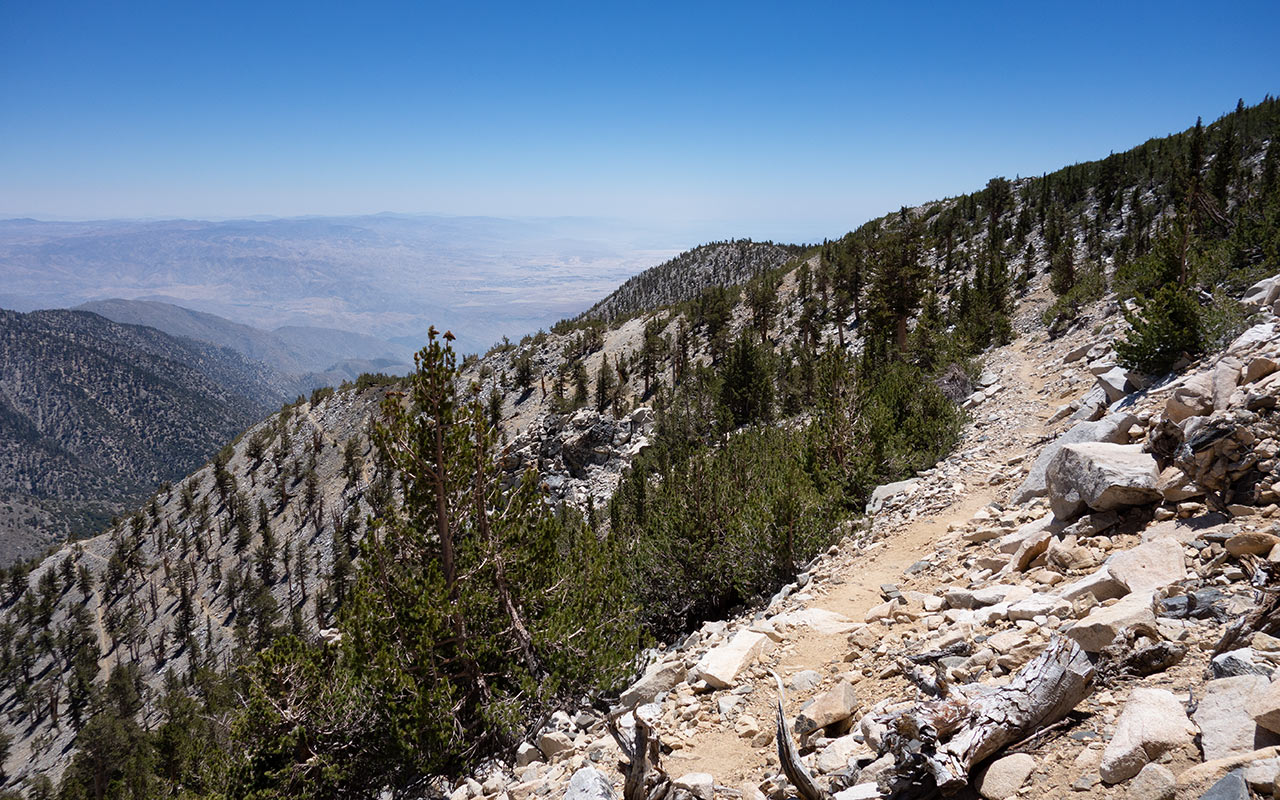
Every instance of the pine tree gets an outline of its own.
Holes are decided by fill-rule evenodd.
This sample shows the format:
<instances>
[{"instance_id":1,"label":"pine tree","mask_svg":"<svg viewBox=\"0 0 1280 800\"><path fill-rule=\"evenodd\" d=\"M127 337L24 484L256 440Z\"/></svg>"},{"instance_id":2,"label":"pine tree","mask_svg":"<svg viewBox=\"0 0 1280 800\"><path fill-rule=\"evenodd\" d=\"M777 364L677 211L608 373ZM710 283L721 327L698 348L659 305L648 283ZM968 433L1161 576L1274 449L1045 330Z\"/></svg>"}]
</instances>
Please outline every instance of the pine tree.
<instances>
[{"instance_id":1,"label":"pine tree","mask_svg":"<svg viewBox=\"0 0 1280 800\"><path fill-rule=\"evenodd\" d=\"M610 367L607 354L602 354L601 363L597 372L595 396L596 411L603 412L612 405L617 388L614 372Z\"/></svg>"}]
</instances>

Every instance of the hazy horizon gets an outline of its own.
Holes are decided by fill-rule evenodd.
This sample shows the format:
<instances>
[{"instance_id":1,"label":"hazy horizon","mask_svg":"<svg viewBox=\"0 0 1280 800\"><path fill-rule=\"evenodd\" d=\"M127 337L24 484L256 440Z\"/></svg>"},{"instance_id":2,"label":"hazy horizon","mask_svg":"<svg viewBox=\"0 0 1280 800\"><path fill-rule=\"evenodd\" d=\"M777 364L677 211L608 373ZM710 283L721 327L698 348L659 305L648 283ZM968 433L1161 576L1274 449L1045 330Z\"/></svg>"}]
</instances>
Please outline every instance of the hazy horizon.
<instances>
[{"instance_id":1,"label":"hazy horizon","mask_svg":"<svg viewBox=\"0 0 1280 800\"><path fill-rule=\"evenodd\" d=\"M621 8L495 4L462 7L390 4L359 8L240 4L201 7L73 4L10 6L0 37L0 77L9 101L0 110L7 145L0 152L0 217L47 219L238 219L420 214L508 218L603 217L657 225L693 220L714 236L813 241L836 235L896 208L972 191L993 177L1037 174L1132 147L1280 90L1271 32L1280 20L1274 3L1236 3L1234 13L1207 15L1196 4L1077 4L1065 11L1007 5L909 10L816 4L784 9L767 4L648 6L642 16ZM1182 57L1194 29L1196 59Z\"/></svg>"}]
</instances>

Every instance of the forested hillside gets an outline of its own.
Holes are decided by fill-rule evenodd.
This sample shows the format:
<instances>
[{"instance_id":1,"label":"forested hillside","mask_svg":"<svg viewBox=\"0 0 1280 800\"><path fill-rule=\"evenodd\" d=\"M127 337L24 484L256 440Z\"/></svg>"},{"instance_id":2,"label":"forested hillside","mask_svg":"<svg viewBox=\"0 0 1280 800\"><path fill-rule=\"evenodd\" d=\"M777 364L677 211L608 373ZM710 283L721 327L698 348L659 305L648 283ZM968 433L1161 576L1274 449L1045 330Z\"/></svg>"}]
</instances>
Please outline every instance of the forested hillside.
<instances>
[{"instance_id":1,"label":"forested hillside","mask_svg":"<svg viewBox=\"0 0 1280 800\"><path fill-rule=\"evenodd\" d=\"M746 240L732 240L706 244L685 252L626 281L617 289L582 315L583 319L598 319L610 322L622 317L692 300L709 287L727 288L740 286L759 273L775 270L800 253L798 246Z\"/></svg>"},{"instance_id":2,"label":"forested hillside","mask_svg":"<svg viewBox=\"0 0 1280 800\"><path fill-rule=\"evenodd\" d=\"M614 700L654 645L674 648L703 623L763 605L815 557L856 528L873 487L933 470L956 443L969 409L983 401L982 355L1021 334L1078 335L1091 303L1112 298L1130 326L1115 348L1136 382L1186 362L1242 329L1247 315L1228 294L1280 269L1280 102L1267 101L1130 151L1035 178L994 178L979 192L894 212L810 249L736 242L708 245L641 275L582 316L458 364L447 333L434 334L408 380L368 378L284 410L97 538L7 575L0 710L8 715L10 787L43 774L73 798L107 786L121 796L275 797L421 795L434 776L461 777L490 757L509 758L553 713ZM1101 416L1114 399L1100 388L1066 411L1085 421ZM1042 319L1015 330L1014 309L1029 296L1053 299ZM501 785L466 792L496 798Z\"/></svg>"},{"instance_id":3,"label":"forested hillside","mask_svg":"<svg viewBox=\"0 0 1280 800\"><path fill-rule=\"evenodd\" d=\"M147 495L159 482L180 479L251 423L280 405L286 389L269 369L230 351L190 340L176 339L151 328L120 325L88 312L46 311L21 314L0 310L0 491L5 499L0 564L35 555L60 536L91 533Z\"/></svg>"}]
</instances>

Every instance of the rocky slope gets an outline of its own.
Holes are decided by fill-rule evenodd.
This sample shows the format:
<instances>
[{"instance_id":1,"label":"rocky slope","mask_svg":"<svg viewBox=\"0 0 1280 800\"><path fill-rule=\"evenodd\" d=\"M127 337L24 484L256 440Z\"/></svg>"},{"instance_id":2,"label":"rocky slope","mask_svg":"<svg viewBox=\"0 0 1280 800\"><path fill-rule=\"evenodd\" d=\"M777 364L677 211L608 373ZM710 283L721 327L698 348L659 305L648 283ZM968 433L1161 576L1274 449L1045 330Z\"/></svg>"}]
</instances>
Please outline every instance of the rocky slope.
<instances>
[{"instance_id":1,"label":"rocky slope","mask_svg":"<svg viewBox=\"0 0 1280 800\"><path fill-rule=\"evenodd\" d=\"M913 768L894 757L884 725L921 700L935 672L950 697L974 696L1009 683L1010 677L1059 636L1075 644L1094 661L1091 691L1053 731L1004 751L972 777L982 797L1047 796L1178 798L1272 796L1280 773L1280 694L1270 681L1280 668L1280 640L1266 591L1280 586L1280 507L1275 486L1280 335L1280 276L1253 288L1245 300L1259 312L1256 323L1224 350L1144 389L1118 383L1109 345L1121 328L1114 306L1097 305L1071 335L1050 342L1033 321L1048 301L1040 294L1024 305L1019 340L990 354L982 388L967 401L974 412L960 448L935 468L875 493L869 527L856 528L766 606L740 618L708 624L671 650L655 652L646 675L622 696L621 723L629 731L636 715L650 721L662 742L661 766L678 796L782 798L796 791L780 772L773 726L776 672L787 686L788 728L818 786L842 799L881 797ZM453 787L452 797L601 796L607 783L620 792L622 775L610 767L622 756L599 713L562 716L522 749L517 763ZM1088 400L1096 388L1109 397L1101 406Z\"/></svg>"},{"instance_id":2,"label":"rocky slope","mask_svg":"<svg viewBox=\"0 0 1280 800\"><path fill-rule=\"evenodd\" d=\"M5 496L0 564L35 554L62 535L98 530L107 519L139 501L159 483L181 478L250 424L278 405L286 395L276 375L265 367L226 350L190 340L177 339L150 328L120 325L86 312L48 311L28 314L0 311L0 492Z\"/></svg>"}]
</instances>

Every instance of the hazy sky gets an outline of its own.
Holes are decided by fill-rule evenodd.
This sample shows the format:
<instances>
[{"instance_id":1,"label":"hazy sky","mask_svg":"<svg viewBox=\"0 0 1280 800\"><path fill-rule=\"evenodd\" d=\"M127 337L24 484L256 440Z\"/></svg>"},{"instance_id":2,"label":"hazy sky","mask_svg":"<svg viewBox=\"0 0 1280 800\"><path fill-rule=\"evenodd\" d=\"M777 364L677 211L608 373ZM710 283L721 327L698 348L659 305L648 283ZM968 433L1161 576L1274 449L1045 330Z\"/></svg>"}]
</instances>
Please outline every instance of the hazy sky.
<instances>
[{"instance_id":1,"label":"hazy sky","mask_svg":"<svg viewBox=\"0 0 1280 800\"><path fill-rule=\"evenodd\" d=\"M157 2L153 4L0 0L0 216L75 218L333 214L389 211L500 215L604 215L639 220L694 219L724 226L725 234L812 240L837 234L887 210L981 187L991 175L1036 174L1126 148L1222 113L1280 91L1280 3L937 3L672 3L402 3Z\"/></svg>"}]
</instances>

